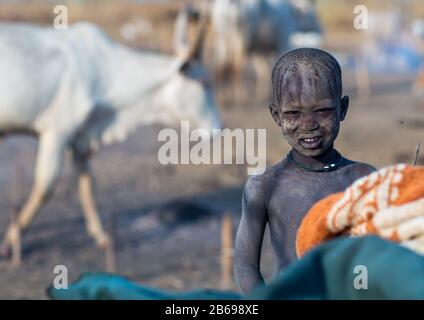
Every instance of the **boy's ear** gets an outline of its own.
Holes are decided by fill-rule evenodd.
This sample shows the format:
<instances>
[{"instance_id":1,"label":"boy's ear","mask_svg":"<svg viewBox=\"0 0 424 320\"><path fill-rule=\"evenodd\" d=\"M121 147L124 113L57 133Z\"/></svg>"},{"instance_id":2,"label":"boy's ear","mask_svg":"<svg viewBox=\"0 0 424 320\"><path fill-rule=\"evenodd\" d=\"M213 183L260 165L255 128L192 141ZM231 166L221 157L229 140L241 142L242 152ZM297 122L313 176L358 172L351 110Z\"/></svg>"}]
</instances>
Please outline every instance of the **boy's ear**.
<instances>
[{"instance_id":1,"label":"boy's ear","mask_svg":"<svg viewBox=\"0 0 424 320\"><path fill-rule=\"evenodd\" d=\"M347 113L347 112L349 105L349 98L348 96L344 96L341 100L340 107L340 121L342 121L344 120Z\"/></svg>"},{"instance_id":2,"label":"boy's ear","mask_svg":"<svg viewBox=\"0 0 424 320\"><path fill-rule=\"evenodd\" d=\"M269 109L274 120L277 124L277 125L281 127L280 109L280 107L273 103L270 103L269 105Z\"/></svg>"}]
</instances>

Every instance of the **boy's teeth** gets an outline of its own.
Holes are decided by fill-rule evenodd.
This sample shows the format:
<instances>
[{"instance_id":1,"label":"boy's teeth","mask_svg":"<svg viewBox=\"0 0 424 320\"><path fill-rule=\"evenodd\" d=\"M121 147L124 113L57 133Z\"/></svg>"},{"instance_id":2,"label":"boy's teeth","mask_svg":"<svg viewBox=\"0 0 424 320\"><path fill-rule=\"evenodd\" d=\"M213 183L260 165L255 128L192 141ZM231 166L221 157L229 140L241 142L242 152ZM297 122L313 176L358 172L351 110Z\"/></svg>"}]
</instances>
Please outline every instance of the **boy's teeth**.
<instances>
[{"instance_id":1,"label":"boy's teeth","mask_svg":"<svg viewBox=\"0 0 424 320\"><path fill-rule=\"evenodd\" d=\"M319 139L318 138L318 137L314 138L305 138L304 141L309 142L313 142Z\"/></svg>"}]
</instances>

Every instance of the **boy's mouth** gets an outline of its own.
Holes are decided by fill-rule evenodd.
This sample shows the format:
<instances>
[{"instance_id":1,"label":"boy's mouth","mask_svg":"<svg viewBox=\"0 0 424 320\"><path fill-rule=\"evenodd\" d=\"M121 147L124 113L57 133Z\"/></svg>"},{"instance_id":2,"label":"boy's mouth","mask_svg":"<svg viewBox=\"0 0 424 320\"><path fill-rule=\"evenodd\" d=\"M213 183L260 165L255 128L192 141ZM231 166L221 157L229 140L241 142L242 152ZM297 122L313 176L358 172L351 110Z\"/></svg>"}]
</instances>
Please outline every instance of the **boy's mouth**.
<instances>
[{"instance_id":1,"label":"boy's mouth","mask_svg":"<svg viewBox=\"0 0 424 320\"><path fill-rule=\"evenodd\" d=\"M323 137L321 136L317 136L315 137L307 138L303 138L299 139L299 141L303 148L308 149L317 149L321 142Z\"/></svg>"}]
</instances>

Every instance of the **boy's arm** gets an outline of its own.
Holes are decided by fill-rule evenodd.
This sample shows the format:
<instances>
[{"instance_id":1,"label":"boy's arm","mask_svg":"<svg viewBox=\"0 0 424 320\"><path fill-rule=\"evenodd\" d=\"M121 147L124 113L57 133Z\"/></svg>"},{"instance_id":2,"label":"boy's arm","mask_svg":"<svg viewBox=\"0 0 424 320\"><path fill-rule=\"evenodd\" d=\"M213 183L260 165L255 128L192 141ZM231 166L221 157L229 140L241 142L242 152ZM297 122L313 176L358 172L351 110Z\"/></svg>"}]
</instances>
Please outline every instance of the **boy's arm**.
<instances>
[{"instance_id":1,"label":"boy's arm","mask_svg":"<svg viewBox=\"0 0 424 320\"><path fill-rule=\"evenodd\" d=\"M258 177L252 177L246 184L243 195L242 204L242 212L241 219L236 238L235 249L234 270L236 282L243 293L247 293L259 285L264 284L264 281L260 273L260 258L264 232L267 221L267 213L264 200L264 190L262 190L260 183L257 182Z\"/></svg>"}]
</instances>

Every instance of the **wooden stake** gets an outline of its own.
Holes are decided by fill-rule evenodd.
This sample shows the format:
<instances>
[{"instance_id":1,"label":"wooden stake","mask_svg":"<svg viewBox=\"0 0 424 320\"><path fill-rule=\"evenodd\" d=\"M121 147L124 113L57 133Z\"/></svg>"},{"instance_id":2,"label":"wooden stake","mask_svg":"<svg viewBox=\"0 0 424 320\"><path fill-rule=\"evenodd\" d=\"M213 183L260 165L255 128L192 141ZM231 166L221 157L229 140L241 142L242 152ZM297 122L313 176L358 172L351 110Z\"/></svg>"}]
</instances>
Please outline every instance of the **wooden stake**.
<instances>
[{"instance_id":1,"label":"wooden stake","mask_svg":"<svg viewBox=\"0 0 424 320\"><path fill-rule=\"evenodd\" d=\"M230 288L232 283L232 278L233 256L233 222L232 215L227 213L224 216L222 224L221 235L221 289L225 290Z\"/></svg>"},{"instance_id":2,"label":"wooden stake","mask_svg":"<svg viewBox=\"0 0 424 320\"><path fill-rule=\"evenodd\" d=\"M21 234L20 229L18 223L18 211L19 213L18 205L20 196L22 193L23 185L22 167L18 163L13 166L13 173L11 195L12 212L11 219L11 225L12 239L14 239L11 244L11 261L13 266L18 267L21 263L22 259L21 250Z\"/></svg>"},{"instance_id":3,"label":"wooden stake","mask_svg":"<svg viewBox=\"0 0 424 320\"><path fill-rule=\"evenodd\" d=\"M416 147L415 160L414 158L413 165L415 166L417 164L419 156L420 148L420 143L418 143Z\"/></svg>"},{"instance_id":4,"label":"wooden stake","mask_svg":"<svg viewBox=\"0 0 424 320\"><path fill-rule=\"evenodd\" d=\"M115 222L114 218L112 214L110 214L107 222L108 228L109 242L105 249L106 251L106 271L109 273L116 273L117 271L116 247L116 235Z\"/></svg>"}]
</instances>

